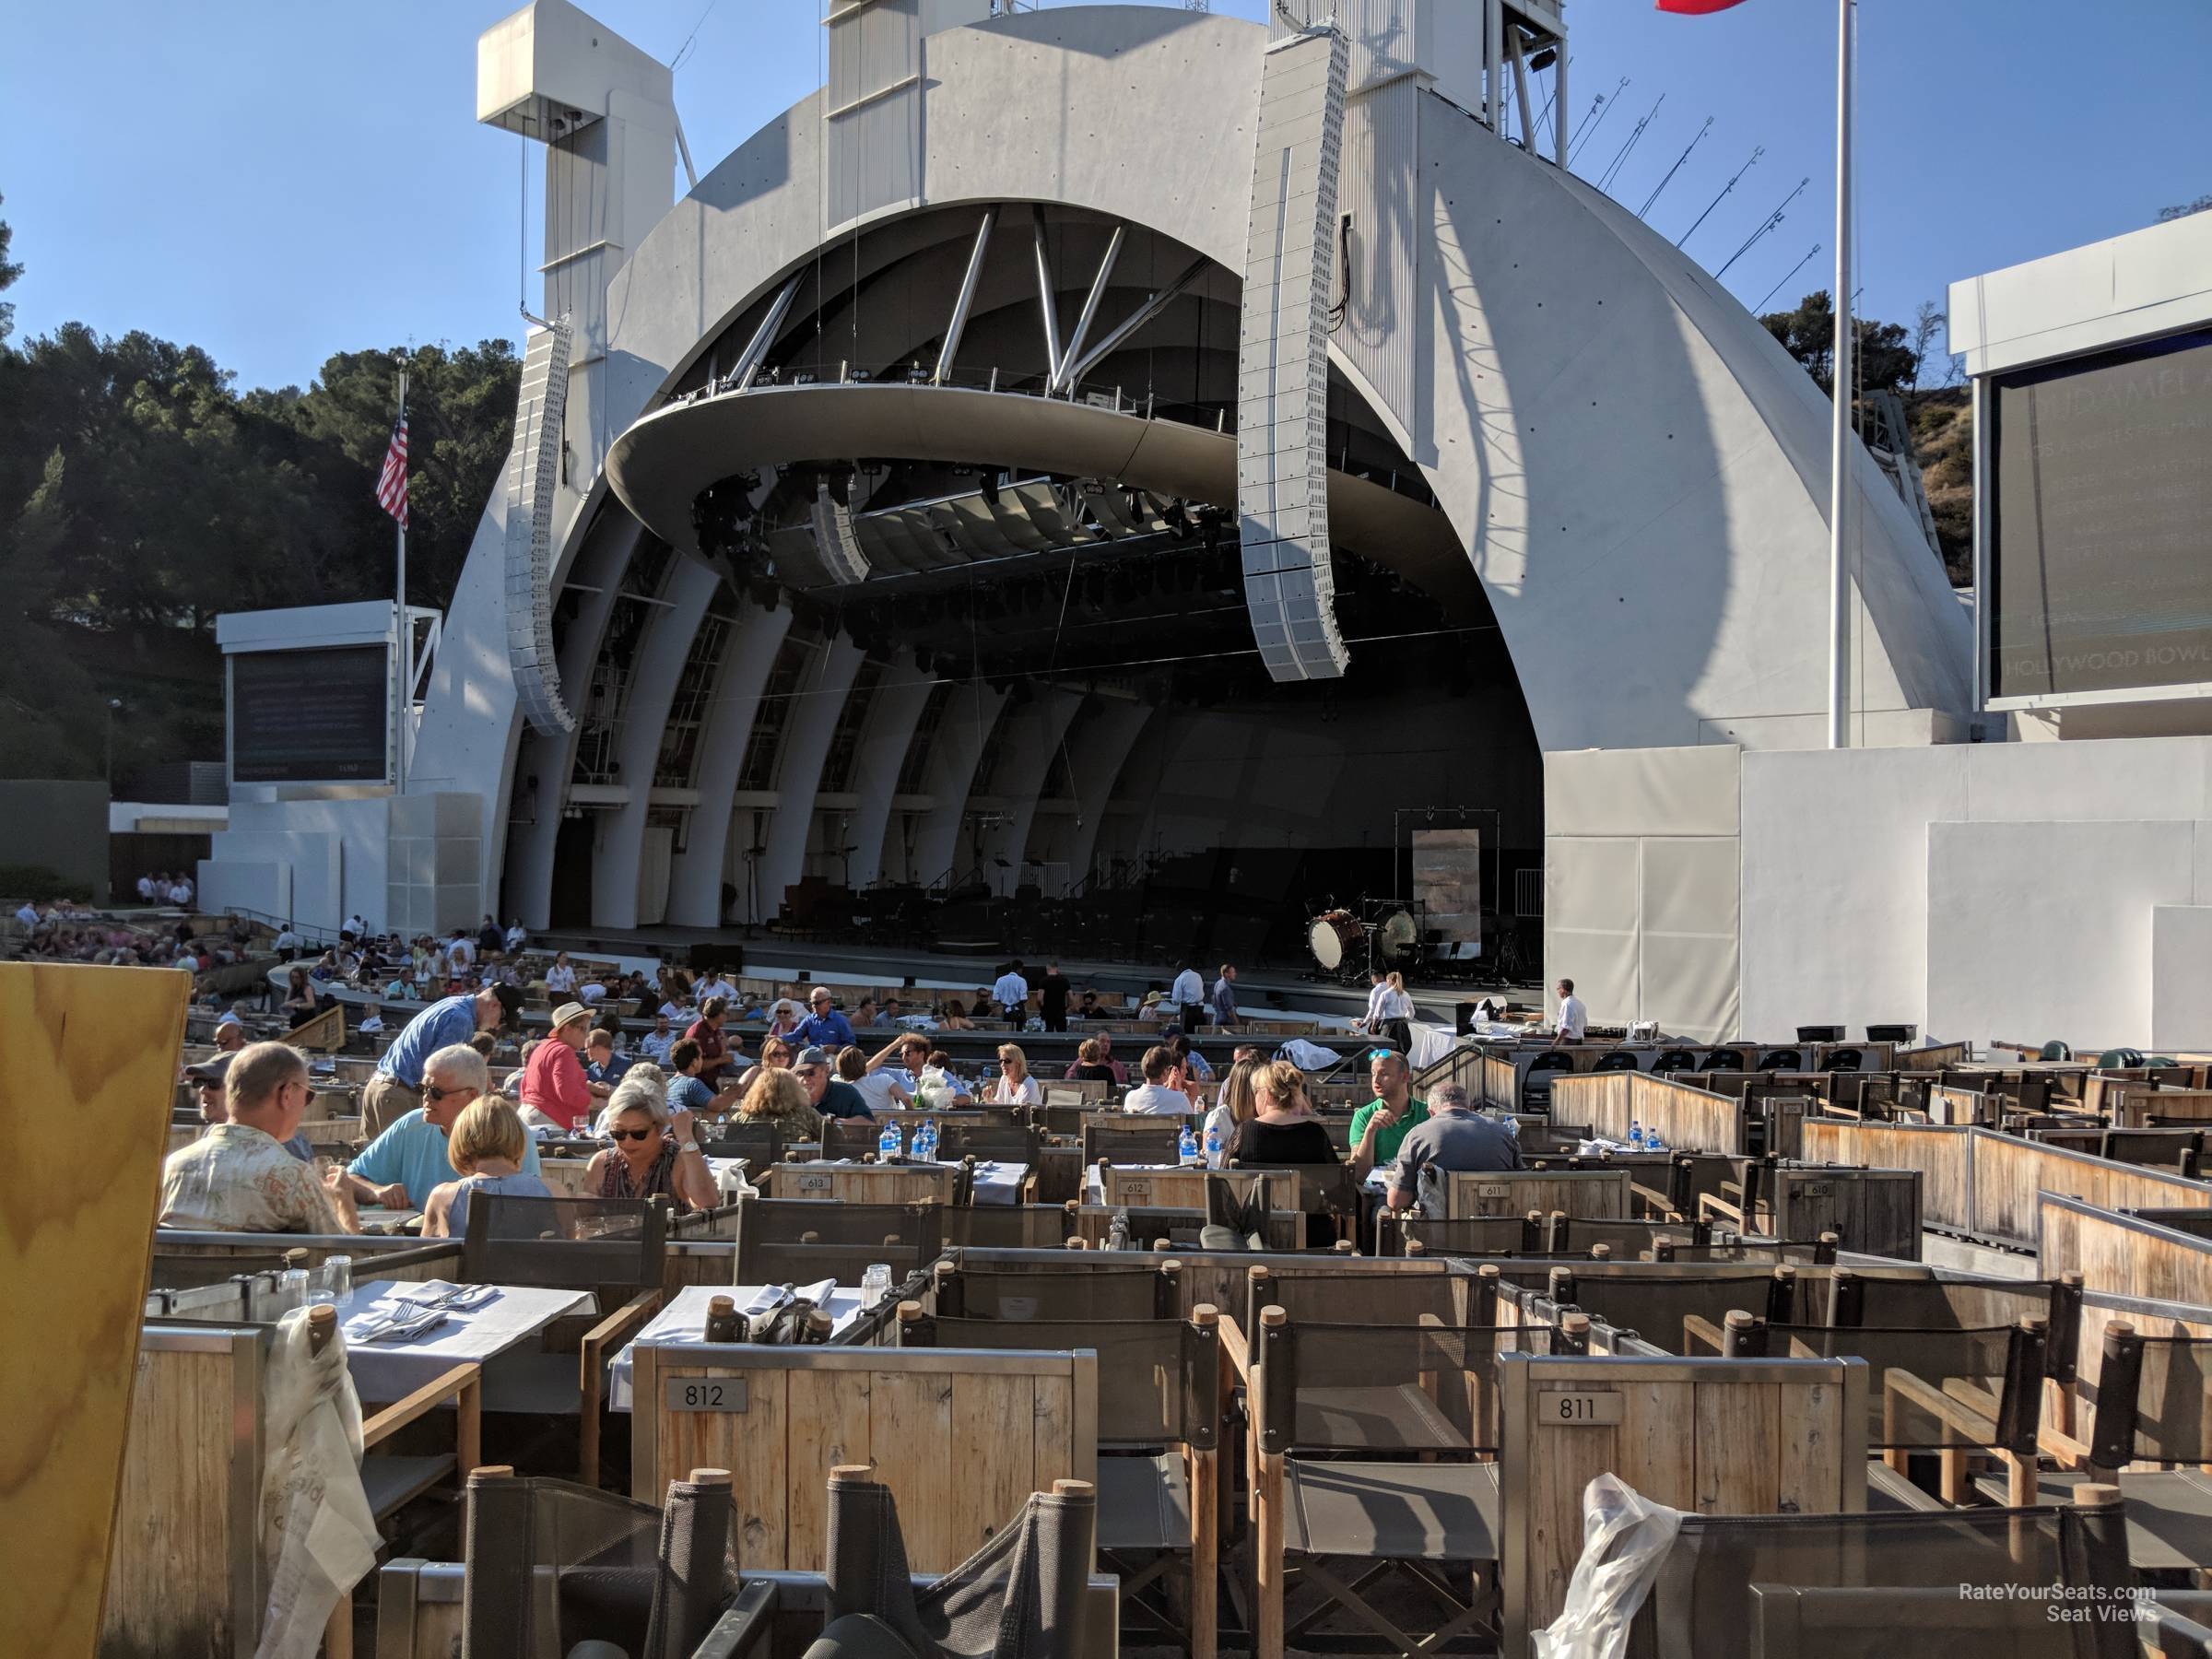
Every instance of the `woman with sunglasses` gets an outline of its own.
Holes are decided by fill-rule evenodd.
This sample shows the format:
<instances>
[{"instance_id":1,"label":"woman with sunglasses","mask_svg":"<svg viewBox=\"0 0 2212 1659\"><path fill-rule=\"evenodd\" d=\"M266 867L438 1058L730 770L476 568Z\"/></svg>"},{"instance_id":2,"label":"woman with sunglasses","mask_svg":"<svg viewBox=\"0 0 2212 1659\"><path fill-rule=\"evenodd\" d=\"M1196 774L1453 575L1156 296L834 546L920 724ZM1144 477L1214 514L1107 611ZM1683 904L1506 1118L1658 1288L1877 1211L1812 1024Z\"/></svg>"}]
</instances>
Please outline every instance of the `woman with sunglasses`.
<instances>
[{"instance_id":1,"label":"woman with sunglasses","mask_svg":"<svg viewBox=\"0 0 2212 1659\"><path fill-rule=\"evenodd\" d=\"M595 1196L618 1198L670 1197L680 1211L712 1207L718 1197L717 1184L699 1147L694 1119L689 1112L668 1112L665 1077L659 1067L641 1062L632 1066L616 1088L599 1123L614 1145L595 1154L586 1171L584 1189Z\"/></svg>"}]
</instances>

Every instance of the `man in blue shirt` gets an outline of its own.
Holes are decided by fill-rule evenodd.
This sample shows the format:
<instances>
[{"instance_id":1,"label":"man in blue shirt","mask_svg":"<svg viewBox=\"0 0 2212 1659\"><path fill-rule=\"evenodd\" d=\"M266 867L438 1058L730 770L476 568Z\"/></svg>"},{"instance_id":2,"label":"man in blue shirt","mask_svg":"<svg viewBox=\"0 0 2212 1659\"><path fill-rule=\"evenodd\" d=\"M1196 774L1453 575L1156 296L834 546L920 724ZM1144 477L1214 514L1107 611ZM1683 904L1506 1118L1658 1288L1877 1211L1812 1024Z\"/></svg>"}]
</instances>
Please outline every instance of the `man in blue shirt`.
<instances>
[{"instance_id":1,"label":"man in blue shirt","mask_svg":"<svg viewBox=\"0 0 2212 1659\"><path fill-rule=\"evenodd\" d=\"M833 1051L856 1044L853 1029L847 1019L832 1008L832 994L826 986L816 985L809 995L811 1017L801 1022L793 1036L801 1045L828 1047Z\"/></svg>"},{"instance_id":2,"label":"man in blue shirt","mask_svg":"<svg viewBox=\"0 0 2212 1659\"><path fill-rule=\"evenodd\" d=\"M605 1029L594 1029L587 1039L584 1070L588 1080L611 1086L618 1082L632 1063L630 1057L616 1053L614 1033Z\"/></svg>"},{"instance_id":3,"label":"man in blue shirt","mask_svg":"<svg viewBox=\"0 0 2212 1659\"><path fill-rule=\"evenodd\" d=\"M425 1104L407 1112L385 1129L347 1166L347 1174L375 1188L404 1187L407 1202L420 1208L434 1187L457 1177L447 1157L447 1134L464 1108L487 1091L489 1075L483 1057L465 1042L436 1051L423 1063L421 1094ZM522 1167L524 1173L538 1174L539 1159L534 1139L525 1145Z\"/></svg>"},{"instance_id":4,"label":"man in blue shirt","mask_svg":"<svg viewBox=\"0 0 2212 1659\"><path fill-rule=\"evenodd\" d=\"M513 1023L521 1009L524 996L518 988L493 984L478 992L455 994L432 1003L406 1025L386 1050L362 1096L364 1131L376 1135L425 1102L422 1091L425 1065L433 1053L467 1042L477 1031Z\"/></svg>"}]
</instances>

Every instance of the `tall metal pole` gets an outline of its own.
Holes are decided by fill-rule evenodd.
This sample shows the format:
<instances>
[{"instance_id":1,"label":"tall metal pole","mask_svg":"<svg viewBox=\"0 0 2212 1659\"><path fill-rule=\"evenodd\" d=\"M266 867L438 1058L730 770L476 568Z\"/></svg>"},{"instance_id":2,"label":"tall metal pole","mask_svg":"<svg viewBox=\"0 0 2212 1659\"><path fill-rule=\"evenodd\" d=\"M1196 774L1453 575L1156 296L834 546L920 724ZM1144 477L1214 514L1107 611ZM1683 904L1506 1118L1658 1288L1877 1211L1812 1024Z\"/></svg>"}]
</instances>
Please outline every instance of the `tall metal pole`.
<instances>
[{"instance_id":1,"label":"tall metal pole","mask_svg":"<svg viewBox=\"0 0 2212 1659\"><path fill-rule=\"evenodd\" d=\"M1839 0L1836 225L1836 276L1833 287L1834 320L1830 537L1830 608L1828 722L1830 748L1849 747L1846 714L1846 640L1849 594L1846 560L1852 504L1849 472L1853 382L1852 225L1853 47L1854 0Z\"/></svg>"},{"instance_id":2,"label":"tall metal pole","mask_svg":"<svg viewBox=\"0 0 2212 1659\"><path fill-rule=\"evenodd\" d=\"M400 683L398 700L394 775L396 794L406 794L412 707L412 627L406 601L406 530L404 519L396 522L396 570ZM403 367L398 375L398 418L404 421L406 411L407 374Z\"/></svg>"}]
</instances>

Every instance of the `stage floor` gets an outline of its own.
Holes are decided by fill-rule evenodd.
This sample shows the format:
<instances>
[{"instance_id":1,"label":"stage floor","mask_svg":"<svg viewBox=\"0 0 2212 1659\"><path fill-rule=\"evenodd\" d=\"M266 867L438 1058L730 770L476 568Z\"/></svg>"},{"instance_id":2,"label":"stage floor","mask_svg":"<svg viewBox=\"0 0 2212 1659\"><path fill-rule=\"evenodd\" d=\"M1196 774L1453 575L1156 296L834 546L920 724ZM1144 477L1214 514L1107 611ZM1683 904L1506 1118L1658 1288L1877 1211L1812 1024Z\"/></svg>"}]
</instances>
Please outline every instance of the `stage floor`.
<instances>
[{"instance_id":1,"label":"stage floor","mask_svg":"<svg viewBox=\"0 0 2212 1659\"><path fill-rule=\"evenodd\" d=\"M1003 958L938 949L892 949L793 940L771 935L747 937L742 930L665 927L547 931L533 936L534 946L649 957L687 952L692 945L715 945L742 950L745 976L794 981L912 981L917 993L966 994L994 980ZM1368 993L1364 978L1358 983L1307 978L1278 967L1239 965L1238 1000L1244 1012L1305 1013L1356 1018L1364 1011ZM1140 994L1147 989L1167 990L1182 964L1140 964L1066 957L1056 959L1078 995L1085 987ZM1409 982L1420 1019L1450 1023L1456 1003L1500 994L1526 1003L1540 1000L1538 988L1463 981L1424 984L1417 974ZM1025 958L1032 985L1050 958ZM1210 990L1218 961L1196 963Z\"/></svg>"}]
</instances>

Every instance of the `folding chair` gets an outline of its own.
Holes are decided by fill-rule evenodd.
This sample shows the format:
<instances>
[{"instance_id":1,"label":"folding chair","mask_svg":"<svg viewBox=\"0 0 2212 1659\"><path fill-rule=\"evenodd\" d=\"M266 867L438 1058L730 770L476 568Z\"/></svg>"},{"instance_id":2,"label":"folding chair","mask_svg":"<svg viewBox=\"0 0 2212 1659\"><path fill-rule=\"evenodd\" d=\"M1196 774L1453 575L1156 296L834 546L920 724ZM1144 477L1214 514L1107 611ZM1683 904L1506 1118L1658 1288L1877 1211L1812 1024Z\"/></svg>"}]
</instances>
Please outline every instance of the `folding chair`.
<instances>
[{"instance_id":1,"label":"folding chair","mask_svg":"<svg viewBox=\"0 0 2212 1659\"><path fill-rule=\"evenodd\" d=\"M2054 1621L2052 1609L2083 1607L2093 1600L2125 1610L2136 1581L2128 1565L2116 1490L2092 1485L2066 1508L1998 1508L1941 1512L1733 1516L1684 1514L1639 1617L1632 1651L1657 1659L1867 1659L1904 1653L1938 1653L1949 1659L2132 1659L2141 1653L2133 1613Z\"/></svg>"},{"instance_id":2,"label":"folding chair","mask_svg":"<svg viewBox=\"0 0 2212 1659\"><path fill-rule=\"evenodd\" d=\"M866 1120L825 1118L822 1123L821 1155L825 1160L857 1159L874 1156L878 1150L882 1130L879 1124Z\"/></svg>"},{"instance_id":3,"label":"folding chair","mask_svg":"<svg viewBox=\"0 0 2212 1659\"><path fill-rule=\"evenodd\" d=\"M1278 1659L1288 1647L1321 1644L1344 1633L1322 1628L1346 1613L1407 1659L1419 1659L1491 1620L1497 1585L1477 1593L1484 1568L1498 1561L1501 1531L1499 1465L1473 1460L1499 1445L1496 1353L1516 1347L1549 1352L1549 1333L1541 1329L1298 1323L1273 1305L1263 1311L1249 1356L1254 1415L1250 1496L1255 1583L1256 1659ZM1399 1580L1437 1609L1437 1628L1418 1637L1376 1605L1371 1590L1383 1580ZM1317 1592L1307 1606L1295 1607L1289 1582L1294 1573L1300 1589Z\"/></svg>"},{"instance_id":4,"label":"folding chair","mask_svg":"<svg viewBox=\"0 0 2212 1659\"><path fill-rule=\"evenodd\" d=\"M960 1256L939 1264L935 1270L936 1312L945 1317L1029 1322L1073 1322L1088 1320L1145 1320L1180 1317L1182 1312L1181 1264L1171 1261L1157 1264L1065 1252L1059 1255L1022 1261L999 1260L974 1264Z\"/></svg>"},{"instance_id":5,"label":"folding chair","mask_svg":"<svg viewBox=\"0 0 2212 1659\"><path fill-rule=\"evenodd\" d=\"M665 1200L577 1197L548 1198L479 1193L471 1201L460 1277L470 1283L570 1288L595 1294L602 1316L559 1320L547 1329L544 1352L505 1355L488 1392L490 1409L579 1417L579 1480L595 1486L599 1471L602 1412L607 1360L660 1309L666 1272L665 1241L671 1208ZM571 1341L577 1357L572 1371L565 1358Z\"/></svg>"},{"instance_id":6,"label":"folding chair","mask_svg":"<svg viewBox=\"0 0 2212 1659\"><path fill-rule=\"evenodd\" d=\"M844 1285L859 1286L869 1265L890 1265L895 1279L902 1280L924 1270L940 1254L943 1206L933 1204L870 1204L822 1199L745 1198L738 1206L734 1284L810 1283L828 1277Z\"/></svg>"},{"instance_id":7,"label":"folding chair","mask_svg":"<svg viewBox=\"0 0 2212 1659\"><path fill-rule=\"evenodd\" d=\"M900 1347L998 1349L1095 1349L1098 1354L1098 1547L1119 1575L1125 1613L1140 1610L1156 1629L1151 1631L1184 1645L1192 1659L1211 1659L1216 1648L1219 1535L1218 1454L1221 1400L1218 1311L1203 1304L1187 1319L1015 1321L924 1314L917 1303L900 1309ZM1142 1594L1180 1560L1188 1564L1187 1619L1178 1618L1165 1597Z\"/></svg>"},{"instance_id":8,"label":"folding chair","mask_svg":"<svg viewBox=\"0 0 2212 1659\"><path fill-rule=\"evenodd\" d=\"M784 1144L780 1125L772 1123L750 1123L739 1121L721 1125L713 1138L702 1142L702 1150L710 1157L743 1159L750 1171L764 1171L783 1160Z\"/></svg>"},{"instance_id":9,"label":"folding chair","mask_svg":"<svg viewBox=\"0 0 2212 1659\"><path fill-rule=\"evenodd\" d=\"M1081 1126L1082 1161L1087 1168L1095 1164L1102 1158L1117 1165L1174 1166L1180 1161L1180 1139L1187 1121L1182 1115L1141 1116L1105 1118L1093 1114Z\"/></svg>"},{"instance_id":10,"label":"folding chair","mask_svg":"<svg viewBox=\"0 0 2212 1659\"><path fill-rule=\"evenodd\" d=\"M1419 1255L1509 1258L1547 1254L1548 1222L1535 1210L1524 1217L1488 1217L1443 1219L1386 1210L1379 1213L1377 1228L1379 1255Z\"/></svg>"},{"instance_id":11,"label":"folding chair","mask_svg":"<svg viewBox=\"0 0 2212 1659\"><path fill-rule=\"evenodd\" d=\"M944 1207L941 1216L944 1246L950 1248L1060 1248L1072 1236L1077 1206L1070 1205L986 1205L959 1204Z\"/></svg>"}]
</instances>

